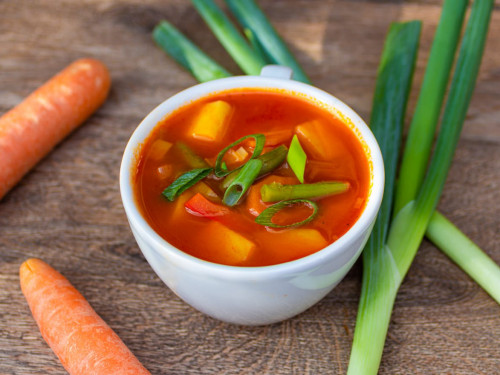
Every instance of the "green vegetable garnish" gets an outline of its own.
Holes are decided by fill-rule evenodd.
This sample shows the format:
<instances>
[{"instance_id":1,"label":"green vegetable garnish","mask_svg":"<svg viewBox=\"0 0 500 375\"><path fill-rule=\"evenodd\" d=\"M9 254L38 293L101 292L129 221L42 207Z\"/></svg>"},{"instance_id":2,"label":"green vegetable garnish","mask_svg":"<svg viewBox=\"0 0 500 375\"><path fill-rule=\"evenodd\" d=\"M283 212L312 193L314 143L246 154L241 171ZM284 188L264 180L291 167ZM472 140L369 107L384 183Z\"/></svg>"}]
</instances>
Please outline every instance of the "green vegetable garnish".
<instances>
[{"instance_id":1,"label":"green vegetable garnish","mask_svg":"<svg viewBox=\"0 0 500 375\"><path fill-rule=\"evenodd\" d=\"M316 203L310 200L304 199L293 199L279 202L265 209L255 220L256 223L269 227L276 228L288 228L297 227L305 224L313 220L316 216L318 212L318 207ZM313 211L310 216L303 220L295 223L284 225L279 225L272 222L272 218L281 210L298 204L307 204Z\"/></svg>"},{"instance_id":2,"label":"green vegetable garnish","mask_svg":"<svg viewBox=\"0 0 500 375\"><path fill-rule=\"evenodd\" d=\"M236 177L226 190L223 199L223 203L229 206L233 206L239 203L240 200L250 187L258 175L260 170L262 166L262 161L256 159L252 159L247 162L239 171L238 175Z\"/></svg>"},{"instance_id":3,"label":"green vegetable garnish","mask_svg":"<svg viewBox=\"0 0 500 375\"><path fill-rule=\"evenodd\" d=\"M289 185L284 185L280 183L274 182L270 184L266 184L261 187L261 198L263 202L272 202L284 200L303 198L303 199L310 198L319 198L342 193L348 190L350 185L346 182L322 182L309 184Z\"/></svg>"},{"instance_id":4,"label":"green vegetable garnish","mask_svg":"<svg viewBox=\"0 0 500 375\"><path fill-rule=\"evenodd\" d=\"M307 158L307 157L298 139L297 135L294 135L291 142L289 150L287 156L287 161L289 165L301 183L305 182L304 181L304 174Z\"/></svg>"},{"instance_id":5,"label":"green vegetable garnish","mask_svg":"<svg viewBox=\"0 0 500 375\"><path fill-rule=\"evenodd\" d=\"M183 174L179 177L161 193L170 201L174 201L178 196L201 180L206 177L212 172L212 168L202 168L191 170Z\"/></svg>"},{"instance_id":6,"label":"green vegetable garnish","mask_svg":"<svg viewBox=\"0 0 500 375\"><path fill-rule=\"evenodd\" d=\"M219 152L215 164L214 168L214 172L217 177L223 177L227 175L231 172L226 168L224 168L223 159L225 154L228 150L249 138L253 138L255 141L255 147L250 159L253 159L259 156L262 151L264 147L265 140L265 136L262 134L251 134L243 137L232 143ZM236 170L242 167L240 166L234 170Z\"/></svg>"}]
</instances>

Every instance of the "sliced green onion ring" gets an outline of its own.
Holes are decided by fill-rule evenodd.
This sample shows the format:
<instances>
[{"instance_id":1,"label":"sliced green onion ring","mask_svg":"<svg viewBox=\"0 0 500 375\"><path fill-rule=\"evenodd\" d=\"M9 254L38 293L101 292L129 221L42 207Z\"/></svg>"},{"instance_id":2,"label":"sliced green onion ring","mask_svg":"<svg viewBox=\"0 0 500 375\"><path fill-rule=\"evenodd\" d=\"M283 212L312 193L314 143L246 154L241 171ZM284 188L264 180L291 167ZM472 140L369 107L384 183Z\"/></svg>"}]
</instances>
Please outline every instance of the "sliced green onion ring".
<instances>
[{"instance_id":1,"label":"sliced green onion ring","mask_svg":"<svg viewBox=\"0 0 500 375\"><path fill-rule=\"evenodd\" d=\"M162 192L162 195L168 199L169 201L173 201L186 190L193 186L198 182L209 175L213 168L200 168L191 170L183 174L179 177Z\"/></svg>"},{"instance_id":2,"label":"sliced green onion ring","mask_svg":"<svg viewBox=\"0 0 500 375\"><path fill-rule=\"evenodd\" d=\"M232 143L219 152L216 161L214 168L214 172L217 177L223 177L232 172L232 171L223 168L223 158L226 152L233 147L234 147L245 140L252 137L255 141L255 147L250 159L254 159L260 155L264 147L265 140L265 136L262 134L253 134L249 135L243 137ZM241 168L242 166L239 167L235 169Z\"/></svg>"},{"instance_id":3,"label":"sliced green onion ring","mask_svg":"<svg viewBox=\"0 0 500 375\"><path fill-rule=\"evenodd\" d=\"M233 206L237 204L250 187L257 177L262 167L262 161L258 159L252 159L247 162L240 171L236 177L229 186L225 192L223 199L223 203L229 206Z\"/></svg>"},{"instance_id":4,"label":"sliced green onion ring","mask_svg":"<svg viewBox=\"0 0 500 375\"><path fill-rule=\"evenodd\" d=\"M286 228L297 227L305 224L313 220L317 215L318 211L318 207L316 203L310 200L306 199L293 199L279 202L265 209L255 220L256 223L269 227L276 228ZM272 218L280 211L284 208L300 203L304 203L310 206L313 210L310 216L303 220L299 222L294 223L285 225L276 224L272 222Z\"/></svg>"}]
</instances>

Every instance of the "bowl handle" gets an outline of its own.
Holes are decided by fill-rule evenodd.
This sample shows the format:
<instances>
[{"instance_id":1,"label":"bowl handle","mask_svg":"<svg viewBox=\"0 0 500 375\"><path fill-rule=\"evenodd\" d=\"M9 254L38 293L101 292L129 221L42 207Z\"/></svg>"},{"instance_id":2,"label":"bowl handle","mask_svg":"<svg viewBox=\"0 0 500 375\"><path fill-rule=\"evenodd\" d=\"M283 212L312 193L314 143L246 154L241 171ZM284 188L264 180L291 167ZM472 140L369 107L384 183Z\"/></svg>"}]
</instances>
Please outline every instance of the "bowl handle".
<instances>
[{"instance_id":1,"label":"bowl handle","mask_svg":"<svg viewBox=\"0 0 500 375\"><path fill-rule=\"evenodd\" d=\"M290 80L294 71L290 68L285 66L277 65L266 65L261 69L260 76L265 77L283 79Z\"/></svg>"}]
</instances>

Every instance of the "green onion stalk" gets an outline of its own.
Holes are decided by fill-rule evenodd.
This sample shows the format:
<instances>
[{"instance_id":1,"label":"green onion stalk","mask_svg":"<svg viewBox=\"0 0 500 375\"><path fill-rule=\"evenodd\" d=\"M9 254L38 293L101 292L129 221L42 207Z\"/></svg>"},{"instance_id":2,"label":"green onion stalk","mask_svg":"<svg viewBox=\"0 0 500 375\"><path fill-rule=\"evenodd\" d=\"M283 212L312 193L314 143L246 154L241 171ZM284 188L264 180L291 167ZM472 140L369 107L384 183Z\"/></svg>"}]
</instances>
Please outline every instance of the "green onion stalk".
<instances>
[{"instance_id":1,"label":"green onion stalk","mask_svg":"<svg viewBox=\"0 0 500 375\"><path fill-rule=\"evenodd\" d=\"M168 21L163 20L154 28L152 36L157 45L165 52L170 55L173 59L191 73L199 82L203 82L231 76L231 74L207 55Z\"/></svg>"},{"instance_id":2,"label":"green onion stalk","mask_svg":"<svg viewBox=\"0 0 500 375\"><path fill-rule=\"evenodd\" d=\"M392 24L387 35L378 71L371 118L371 128L379 143L384 161L386 176L384 195L372 233L363 252L363 281L352 352L348 370L349 374L376 374L380 361L393 304L401 279L392 255L385 245L390 223L398 153L408 97L416 59L421 26L421 22L413 21L412 22Z\"/></svg>"},{"instance_id":3,"label":"green onion stalk","mask_svg":"<svg viewBox=\"0 0 500 375\"><path fill-rule=\"evenodd\" d=\"M263 202L276 202L281 200L313 198L322 198L328 196L340 194L345 192L349 189L350 184L346 182L330 181L332 182L321 182L308 184L288 185L282 185L284 184L274 182L270 184L266 184L261 187L261 196Z\"/></svg>"},{"instance_id":4,"label":"green onion stalk","mask_svg":"<svg viewBox=\"0 0 500 375\"><path fill-rule=\"evenodd\" d=\"M426 175L415 199L406 204L392 220L386 241L376 246L369 244L364 253L364 271L362 291L348 371L349 375L358 374L368 375L377 373L393 305L400 285L409 268L423 237L440 197L453 156L474 87L483 51L493 4L493 0L475 0L461 47L455 72L452 81L434 154ZM443 7L456 7L456 0L447 0ZM443 16L451 14L443 11Z\"/></svg>"},{"instance_id":5,"label":"green onion stalk","mask_svg":"<svg viewBox=\"0 0 500 375\"><path fill-rule=\"evenodd\" d=\"M426 231L426 236L439 248L458 265L489 294L496 302L500 304L500 270L497 264L490 258L472 241L460 231L457 227L441 214L436 211L433 215Z\"/></svg>"},{"instance_id":6,"label":"green onion stalk","mask_svg":"<svg viewBox=\"0 0 500 375\"><path fill-rule=\"evenodd\" d=\"M468 0L456 0L445 3L442 10L441 19L434 37L428 62L412 121L405 145L399 173L394 205L394 215L409 202L415 198L424 177L434 139L434 135L444 99L459 39Z\"/></svg>"},{"instance_id":7,"label":"green onion stalk","mask_svg":"<svg viewBox=\"0 0 500 375\"><path fill-rule=\"evenodd\" d=\"M239 203L239 202L251 186L257 177L262 167L262 161L258 159L251 159L240 169L238 174L228 187L225 192L223 199L223 203L229 206L233 206Z\"/></svg>"},{"instance_id":8,"label":"green onion stalk","mask_svg":"<svg viewBox=\"0 0 500 375\"><path fill-rule=\"evenodd\" d=\"M306 74L302 68L260 8L254 0L225 0L230 10L244 28L249 29L258 43L257 48L261 48L264 52L263 55L268 57L268 61L277 64L290 67L293 71L293 79L307 83L311 83Z\"/></svg>"},{"instance_id":9,"label":"green onion stalk","mask_svg":"<svg viewBox=\"0 0 500 375\"><path fill-rule=\"evenodd\" d=\"M245 38L238 31L234 25L216 4L213 0L192 0L193 4L220 42L244 72L250 75L259 75L262 68L266 63L259 54L256 54Z\"/></svg>"}]
</instances>

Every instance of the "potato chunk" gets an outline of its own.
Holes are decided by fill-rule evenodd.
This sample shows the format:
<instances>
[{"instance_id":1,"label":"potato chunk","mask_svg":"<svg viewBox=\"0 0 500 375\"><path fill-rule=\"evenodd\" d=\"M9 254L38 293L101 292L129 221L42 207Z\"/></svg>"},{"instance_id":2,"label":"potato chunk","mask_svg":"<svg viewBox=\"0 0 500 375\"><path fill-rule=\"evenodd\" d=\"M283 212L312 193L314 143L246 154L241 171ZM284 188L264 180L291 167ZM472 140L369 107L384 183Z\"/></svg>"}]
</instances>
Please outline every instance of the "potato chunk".
<instances>
[{"instance_id":1,"label":"potato chunk","mask_svg":"<svg viewBox=\"0 0 500 375\"><path fill-rule=\"evenodd\" d=\"M286 230L274 233L267 241L277 252L281 252L284 254L279 256L286 261L294 260L311 254L327 246L328 242L318 230L305 228L295 228L290 230Z\"/></svg>"},{"instance_id":2,"label":"potato chunk","mask_svg":"<svg viewBox=\"0 0 500 375\"><path fill-rule=\"evenodd\" d=\"M169 142L161 139L156 139L158 140L155 140L150 149L148 154L148 158L155 161L159 161L163 159L172 146L172 143Z\"/></svg>"},{"instance_id":3,"label":"potato chunk","mask_svg":"<svg viewBox=\"0 0 500 375\"><path fill-rule=\"evenodd\" d=\"M233 112L232 106L226 102L221 100L217 100L206 104L203 106L198 114L194 119L189 129L189 135L195 139L210 142L219 142L223 141L225 135L229 125L229 121Z\"/></svg>"},{"instance_id":4,"label":"potato chunk","mask_svg":"<svg viewBox=\"0 0 500 375\"><path fill-rule=\"evenodd\" d=\"M206 252L207 250L207 257L212 261L229 265L238 265L247 260L252 253L256 248L256 244L237 232L216 221L209 221L202 234L211 240L207 242Z\"/></svg>"},{"instance_id":5,"label":"potato chunk","mask_svg":"<svg viewBox=\"0 0 500 375\"><path fill-rule=\"evenodd\" d=\"M301 124L295 127L295 132L297 135L301 144L307 153L317 160L331 160L337 156L347 153L346 147L336 138L334 138L327 134L325 134L326 125L322 124L319 120L313 120Z\"/></svg>"}]
</instances>

